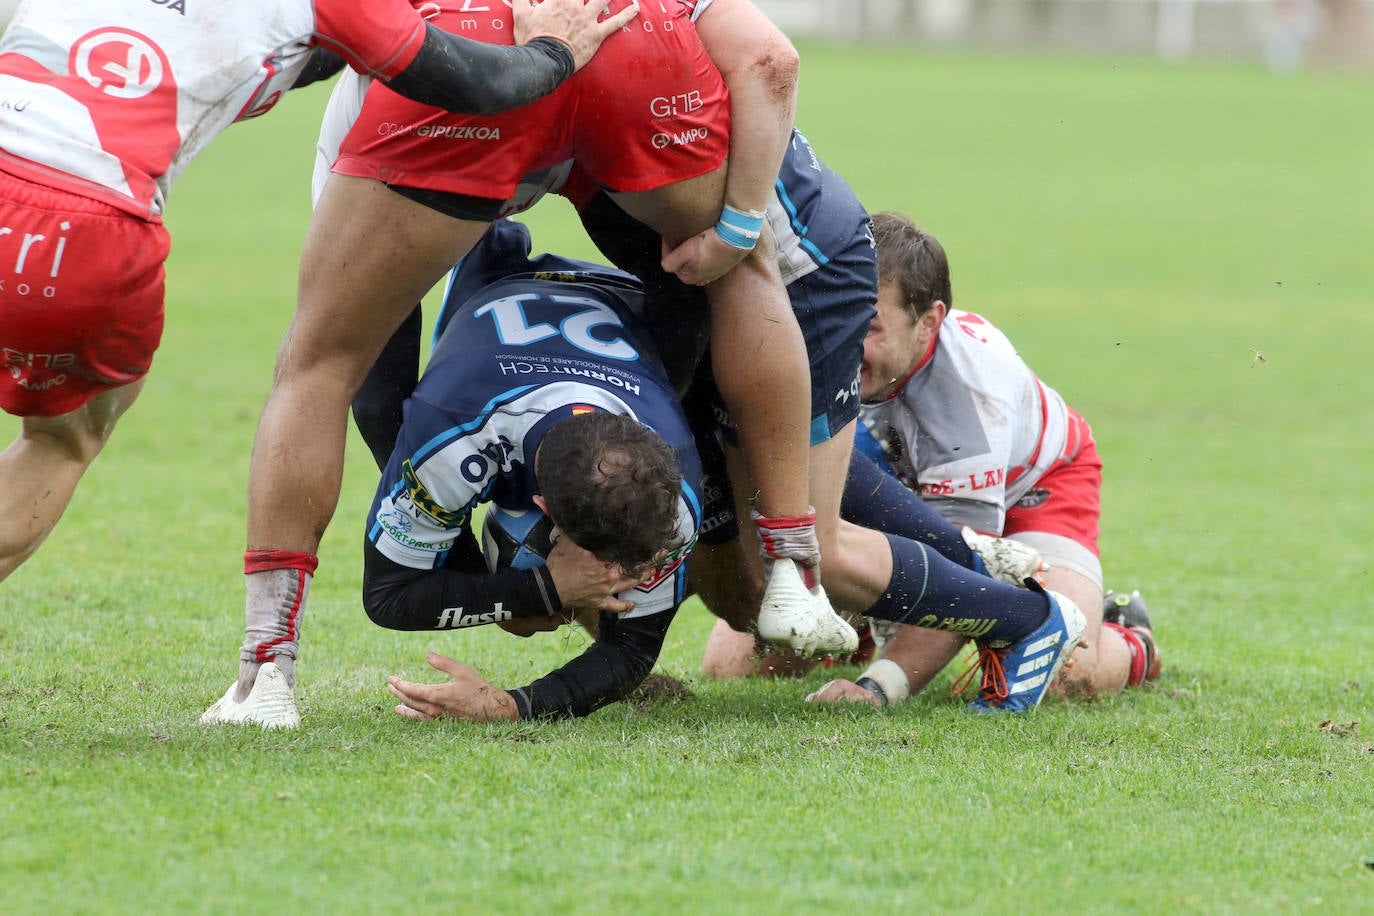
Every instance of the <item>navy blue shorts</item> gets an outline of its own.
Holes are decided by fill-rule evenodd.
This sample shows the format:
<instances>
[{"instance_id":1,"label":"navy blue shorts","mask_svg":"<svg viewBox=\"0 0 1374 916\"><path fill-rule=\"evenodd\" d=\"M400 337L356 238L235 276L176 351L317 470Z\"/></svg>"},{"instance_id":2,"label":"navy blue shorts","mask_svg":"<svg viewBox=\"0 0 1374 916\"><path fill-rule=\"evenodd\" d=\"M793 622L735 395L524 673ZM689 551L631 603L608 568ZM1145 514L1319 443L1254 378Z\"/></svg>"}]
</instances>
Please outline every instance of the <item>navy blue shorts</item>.
<instances>
[{"instance_id":1,"label":"navy blue shorts","mask_svg":"<svg viewBox=\"0 0 1374 916\"><path fill-rule=\"evenodd\" d=\"M863 342L876 309L876 254L866 233L822 267L788 284L787 291L807 348L811 381L811 415L810 444L814 446L829 440L859 415L859 373L863 352ZM713 385L710 395L716 421L725 440L732 445L736 444L734 424Z\"/></svg>"}]
</instances>

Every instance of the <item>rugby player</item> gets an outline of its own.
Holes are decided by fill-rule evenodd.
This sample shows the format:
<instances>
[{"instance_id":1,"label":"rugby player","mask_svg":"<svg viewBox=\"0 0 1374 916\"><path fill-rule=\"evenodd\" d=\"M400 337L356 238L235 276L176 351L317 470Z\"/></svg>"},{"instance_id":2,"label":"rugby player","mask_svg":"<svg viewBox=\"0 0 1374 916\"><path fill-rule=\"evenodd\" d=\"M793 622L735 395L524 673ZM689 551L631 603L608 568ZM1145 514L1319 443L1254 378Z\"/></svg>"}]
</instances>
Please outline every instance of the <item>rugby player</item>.
<instances>
[{"instance_id":1,"label":"rugby player","mask_svg":"<svg viewBox=\"0 0 1374 916\"><path fill-rule=\"evenodd\" d=\"M875 216L879 279L878 313L865 340L862 376L863 424L858 431L859 449L844 497L846 517L885 530L901 530L932 509L956 523L1034 547L1048 564L1044 586L1068 597L1085 612L1085 644L1077 649L1054 691L1080 697L1112 694L1157 678L1162 667L1148 612L1138 593L1104 596L1099 546L1101 464L1089 425L1026 365L1003 333L979 314L953 309L948 259L939 241L901 214L888 212ZM906 690L919 690L959 651L963 638L902 626L883 647L883 656L907 675ZM872 693L841 679L818 692L816 699L877 701ZM982 691L996 700L996 685L988 681L1003 665L995 650L982 649Z\"/></svg>"},{"instance_id":2,"label":"rugby player","mask_svg":"<svg viewBox=\"0 0 1374 916\"><path fill-rule=\"evenodd\" d=\"M407 406L406 416L369 513L365 547L364 605L373 622L395 629L436 631L495 623L522 635L560 625L580 609L600 610L595 639L580 656L532 683L507 691L496 690L472 668L432 654L429 661L453 678L440 686L391 680L401 715L474 719L582 716L632 691L652 669L684 591L685 566L699 520L698 463L684 416L641 321L643 290L633 277L617 270L545 254L531 260L529 236L523 225L499 220L453 274L433 355ZM543 565L489 571L471 528L473 507L484 501L512 513L546 513L561 533Z\"/></svg>"},{"instance_id":3,"label":"rugby player","mask_svg":"<svg viewBox=\"0 0 1374 916\"><path fill-rule=\"evenodd\" d=\"M859 411L858 376L864 339L876 294L876 262L868 216L840 177L823 164L803 135L794 133L769 212L791 303L807 342L812 364L812 497L818 508L818 528L834 535L838 547L827 562L827 581L844 597L846 609L888 621L920 621L929 626L957 628L967 636L1014 640L1047 622L1056 611L1049 596L991 582L982 573L992 572L1017 585L1036 571L1040 560L1034 550L961 531L928 509L919 529L896 536L840 523L839 508ZM757 632L763 580L735 521L748 505L737 505L717 437L730 440L734 427L712 384L707 370L686 399L700 454L710 457L711 475L703 484L703 530L691 564L691 583L723 621L715 627L703 669L717 677L740 674L755 646L751 633ZM627 248L624 239L638 239L641 247L655 241L622 212L592 202L580 208L589 229L607 250L642 269L646 259ZM364 405L358 413L371 419L359 425L378 456L396 440L395 428L383 418L400 414L392 404L409 390L402 367L389 365L381 372L393 386L388 392L378 382L366 389L369 397L384 402ZM671 282L658 284L658 295L671 297L669 303L648 301L650 325L660 334L674 317L683 324L705 307L696 288ZM575 166L561 192L580 200Z\"/></svg>"},{"instance_id":4,"label":"rugby player","mask_svg":"<svg viewBox=\"0 0 1374 916\"><path fill-rule=\"evenodd\" d=\"M601 41L635 14L633 8L597 23L598 9L577 0L554 0L517 12L518 48L480 44L428 26L407 0L248 0L229 6L206 4L157 5L141 0L74 0L64 3L21 3L0 41L0 242L8 253L0 280L0 408L23 418L22 432L0 457L0 580L36 551L67 507L77 484L141 389L162 333L165 261L170 242L161 218L171 185L191 160L230 123L265 113L290 89L331 69L318 64L325 51L407 97L462 112L505 110L547 94L589 59Z\"/></svg>"},{"instance_id":5,"label":"rugby player","mask_svg":"<svg viewBox=\"0 0 1374 916\"><path fill-rule=\"evenodd\" d=\"M236 701L244 703L264 662L275 659L291 682L304 592L317 562L313 553L337 503L349 403L388 338L429 288L470 249L514 194L523 175L572 159L623 208L680 248L663 262L689 281L707 283L717 383L740 422L742 444L771 554L768 586L795 642L820 651L851 650L858 639L820 591L805 587L820 563L813 513L807 501L807 401L805 348L777 272L777 259L761 214L790 131L795 85L795 52L783 38L753 75L765 89L735 95L751 107L742 136L765 151L746 155L730 131L732 105L721 77L695 35L689 5L664 0L640 21L608 40L597 63L549 97L509 115L467 119L411 104L383 86L371 84L320 195L303 254L298 309L281 351L276 379L259 428L250 480L249 548L263 562L251 564ZM440 12L497 41L509 33L509 14L501 4L479 15ZM716 6L758 16L747 0L717 0ZM735 154L727 176L726 150Z\"/></svg>"}]
</instances>

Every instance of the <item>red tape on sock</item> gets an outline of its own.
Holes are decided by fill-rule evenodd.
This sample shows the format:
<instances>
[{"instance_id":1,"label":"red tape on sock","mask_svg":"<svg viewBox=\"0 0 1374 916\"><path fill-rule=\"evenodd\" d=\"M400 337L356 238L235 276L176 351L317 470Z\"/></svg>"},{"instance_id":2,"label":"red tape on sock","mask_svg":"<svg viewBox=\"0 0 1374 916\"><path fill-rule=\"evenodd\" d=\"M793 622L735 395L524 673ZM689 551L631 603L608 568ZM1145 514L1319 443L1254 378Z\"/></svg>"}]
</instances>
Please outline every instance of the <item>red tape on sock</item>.
<instances>
[{"instance_id":1,"label":"red tape on sock","mask_svg":"<svg viewBox=\"0 0 1374 916\"><path fill-rule=\"evenodd\" d=\"M313 575L318 567L318 559L316 555L303 552L274 549L249 550L244 553L244 573L249 574L279 569L297 569Z\"/></svg>"},{"instance_id":2,"label":"red tape on sock","mask_svg":"<svg viewBox=\"0 0 1374 916\"><path fill-rule=\"evenodd\" d=\"M1149 660L1147 648L1137 634L1126 628L1112 622L1103 622L1103 628L1109 628L1120 634L1130 650L1131 658L1128 676L1128 686L1139 686L1144 682L1148 669Z\"/></svg>"},{"instance_id":3,"label":"red tape on sock","mask_svg":"<svg viewBox=\"0 0 1374 916\"><path fill-rule=\"evenodd\" d=\"M753 519L757 527L771 530L789 528L797 528L816 525L816 514L813 512L805 515L792 517L768 517L756 514Z\"/></svg>"}]
</instances>

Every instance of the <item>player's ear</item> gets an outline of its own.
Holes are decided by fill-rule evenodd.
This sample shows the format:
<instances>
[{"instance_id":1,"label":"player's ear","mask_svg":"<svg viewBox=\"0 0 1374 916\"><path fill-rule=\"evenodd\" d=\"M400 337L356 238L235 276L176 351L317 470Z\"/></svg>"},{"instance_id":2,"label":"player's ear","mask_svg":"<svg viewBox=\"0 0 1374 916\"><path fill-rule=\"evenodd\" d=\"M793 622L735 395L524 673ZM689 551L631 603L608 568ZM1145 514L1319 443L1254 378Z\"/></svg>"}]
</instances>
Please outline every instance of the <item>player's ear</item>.
<instances>
[{"instance_id":1,"label":"player's ear","mask_svg":"<svg viewBox=\"0 0 1374 916\"><path fill-rule=\"evenodd\" d=\"M532 501L545 516L549 515L545 499L540 494L536 494L531 497Z\"/></svg>"},{"instance_id":2,"label":"player's ear","mask_svg":"<svg viewBox=\"0 0 1374 916\"><path fill-rule=\"evenodd\" d=\"M939 327L945 318L948 312L948 306L942 300L936 299L926 312L922 314L921 319L926 325L929 330L933 330Z\"/></svg>"}]
</instances>

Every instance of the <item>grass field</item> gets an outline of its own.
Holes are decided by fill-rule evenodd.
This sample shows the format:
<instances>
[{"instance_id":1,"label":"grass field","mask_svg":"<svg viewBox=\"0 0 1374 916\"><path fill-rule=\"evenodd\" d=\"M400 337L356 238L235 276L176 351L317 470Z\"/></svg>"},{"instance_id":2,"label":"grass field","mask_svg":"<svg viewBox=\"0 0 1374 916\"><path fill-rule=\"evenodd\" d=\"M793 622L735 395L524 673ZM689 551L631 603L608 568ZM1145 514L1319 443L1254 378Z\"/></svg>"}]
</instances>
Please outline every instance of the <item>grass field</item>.
<instances>
[{"instance_id":1,"label":"grass field","mask_svg":"<svg viewBox=\"0 0 1374 916\"><path fill-rule=\"evenodd\" d=\"M800 700L828 674L799 683L704 683L695 674L710 617L694 603L676 621L658 670L688 681L690 699L618 705L572 723L420 726L392 715L385 675L427 679L426 648L466 659L503 686L525 682L581 648L577 634L521 641L497 633L399 634L374 628L360 611L360 539L375 476L361 443L352 444L340 510L323 545L299 666L304 727L293 734L199 727L194 721L236 672L247 459L278 341L291 313L320 91L299 92L268 118L232 129L186 176L171 197L168 329L148 386L50 541L0 588L0 904L3 912L464 912L695 913L1044 911L1369 912L1374 886L1374 606L1371 564L1374 433L1374 116L1374 84L1332 79L1277 79L1250 67L950 56L804 45L800 126L872 209L903 208L940 237L952 255L957 303L996 319L1035 368L1093 423L1107 469L1102 547L1109 586L1145 590L1167 664L1158 686L1087 706L1048 702L1032 719L972 718L947 691L949 676L897 709L816 709ZM537 246L592 256L561 202L531 214Z\"/></svg>"}]
</instances>

